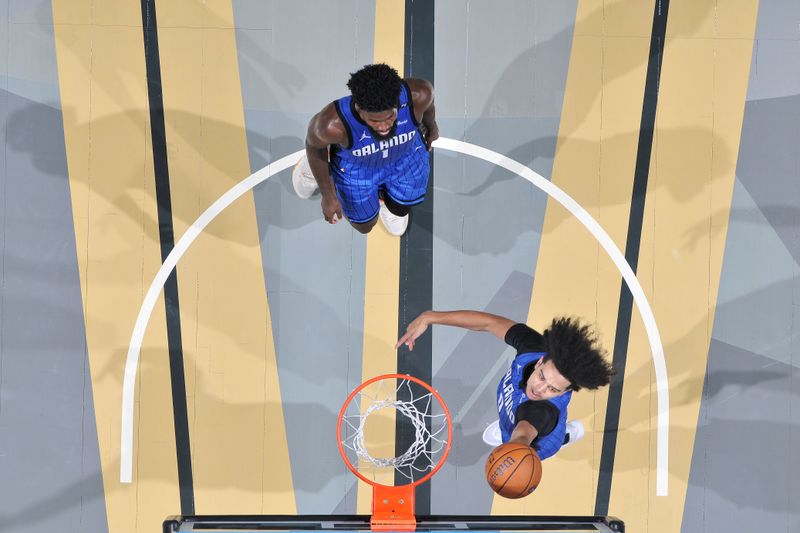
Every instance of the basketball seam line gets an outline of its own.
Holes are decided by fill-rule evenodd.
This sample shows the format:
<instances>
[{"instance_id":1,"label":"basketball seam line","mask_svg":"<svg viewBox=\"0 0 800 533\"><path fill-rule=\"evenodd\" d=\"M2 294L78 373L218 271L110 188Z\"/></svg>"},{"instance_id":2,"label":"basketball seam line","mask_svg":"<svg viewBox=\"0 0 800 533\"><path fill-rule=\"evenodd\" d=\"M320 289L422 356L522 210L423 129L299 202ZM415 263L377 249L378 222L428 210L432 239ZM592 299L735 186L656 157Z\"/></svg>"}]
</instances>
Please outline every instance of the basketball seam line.
<instances>
[{"instance_id":1,"label":"basketball seam line","mask_svg":"<svg viewBox=\"0 0 800 533\"><path fill-rule=\"evenodd\" d=\"M519 445L520 447L509 450L492 462L492 469L494 469L494 465L498 463L502 458L507 456L514 452L522 449L528 447L524 445ZM508 480L506 479L502 486L497 488L496 492L500 493L499 492L505 485ZM514 470L509 473L509 478L513 472L519 467L519 463L514 469Z\"/></svg>"}]
</instances>

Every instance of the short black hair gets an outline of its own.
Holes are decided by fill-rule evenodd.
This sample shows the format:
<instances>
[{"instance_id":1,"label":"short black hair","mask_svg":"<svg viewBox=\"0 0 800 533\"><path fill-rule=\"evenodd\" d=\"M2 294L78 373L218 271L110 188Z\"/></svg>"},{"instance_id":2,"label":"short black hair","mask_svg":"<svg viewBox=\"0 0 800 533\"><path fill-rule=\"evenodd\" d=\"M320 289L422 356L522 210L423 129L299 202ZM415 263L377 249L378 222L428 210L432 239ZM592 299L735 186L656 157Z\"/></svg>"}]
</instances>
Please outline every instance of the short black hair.
<instances>
[{"instance_id":1,"label":"short black hair","mask_svg":"<svg viewBox=\"0 0 800 533\"><path fill-rule=\"evenodd\" d=\"M384 63L379 63L365 66L356 72L351 74L347 85L351 92L354 101L360 109L370 112L379 112L399 107L399 99L402 80L395 69Z\"/></svg>"},{"instance_id":2,"label":"short black hair","mask_svg":"<svg viewBox=\"0 0 800 533\"><path fill-rule=\"evenodd\" d=\"M585 388L593 390L609 384L615 372L612 366L605 358L605 352L599 344L597 335L589 325L581 323L579 319L568 317L556 317L543 333L543 341L546 352L543 361L551 360L559 373L571 383L570 389L576 391Z\"/></svg>"}]
</instances>

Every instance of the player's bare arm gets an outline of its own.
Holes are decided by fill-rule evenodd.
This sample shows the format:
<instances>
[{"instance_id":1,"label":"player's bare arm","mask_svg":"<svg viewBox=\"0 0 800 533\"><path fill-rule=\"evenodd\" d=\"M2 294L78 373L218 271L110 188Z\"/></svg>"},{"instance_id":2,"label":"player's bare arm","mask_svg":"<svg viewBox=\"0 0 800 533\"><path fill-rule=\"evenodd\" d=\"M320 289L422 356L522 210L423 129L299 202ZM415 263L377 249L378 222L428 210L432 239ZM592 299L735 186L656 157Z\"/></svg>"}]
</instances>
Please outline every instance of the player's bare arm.
<instances>
[{"instance_id":1,"label":"player's bare arm","mask_svg":"<svg viewBox=\"0 0 800 533\"><path fill-rule=\"evenodd\" d=\"M408 78L406 81L411 91L415 117L421 125L422 133L425 139L426 148L430 151L432 142L439 138L439 130L435 118L434 90L432 85L428 80L413 78Z\"/></svg>"},{"instance_id":2,"label":"player's bare arm","mask_svg":"<svg viewBox=\"0 0 800 533\"><path fill-rule=\"evenodd\" d=\"M538 430L528 420L519 420L514 429L508 442L524 444L529 446L538 435Z\"/></svg>"},{"instance_id":3,"label":"player's bare arm","mask_svg":"<svg viewBox=\"0 0 800 533\"><path fill-rule=\"evenodd\" d=\"M431 310L423 312L408 325L406 332L396 343L395 349L405 344L409 350L413 350L415 340L425 332L429 326L435 324L459 327L476 331L488 331L503 341L506 334L515 322L505 317L477 311L464 310L441 312Z\"/></svg>"},{"instance_id":4,"label":"player's bare arm","mask_svg":"<svg viewBox=\"0 0 800 533\"><path fill-rule=\"evenodd\" d=\"M337 114L333 104L329 104L312 118L309 124L305 144L309 164L322 196L321 206L325 220L333 225L343 218L341 208L335 190L328 163L329 146L333 144L347 144L347 135L343 125Z\"/></svg>"}]
</instances>

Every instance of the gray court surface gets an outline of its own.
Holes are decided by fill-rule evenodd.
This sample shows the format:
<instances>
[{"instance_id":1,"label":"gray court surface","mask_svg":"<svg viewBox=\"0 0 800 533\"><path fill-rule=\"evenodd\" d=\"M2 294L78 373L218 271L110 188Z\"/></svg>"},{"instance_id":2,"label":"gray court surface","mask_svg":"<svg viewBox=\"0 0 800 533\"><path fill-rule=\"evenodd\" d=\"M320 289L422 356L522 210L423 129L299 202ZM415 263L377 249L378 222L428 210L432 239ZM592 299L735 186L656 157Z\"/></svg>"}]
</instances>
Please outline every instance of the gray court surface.
<instances>
[{"instance_id":1,"label":"gray court surface","mask_svg":"<svg viewBox=\"0 0 800 533\"><path fill-rule=\"evenodd\" d=\"M751 531L792 532L800 530L800 468L795 457L800 440L800 385L797 368L800 362L800 215L797 202L800 197L800 179L797 140L800 135L800 43L797 39L800 4L788 0L760 3L734 193L709 357L683 520L683 532Z\"/></svg>"},{"instance_id":2,"label":"gray court surface","mask_svg":"<svg viewBox=\"0 0 800 533\"><path fill-rule=\"evenodd\" d=\"M0 154L0 357L0 480L0 529L5 533L29 533L59 531L107 531L107 525L84 325L58 85L50 2L5 2L0 5L0 72L3 81L0 90L0 137L5 148Z\"/></svg>"},{"instance_id":3,"label":"gray court surface","mask_svg":"<svg viewBox=\"0 0 800 533\"><path fill-rule=\"evenodd\" d=\"M290 171L285 171L254 190L270 314L273 328L298 513L331 511L345 499L342 512L355 512L355 497L346 498L349 487L355 486L355 479L346 468L335 445L336 415L348 393L361 382L361 365L366 237L352 230L345 221L331 227L322 218L319 194L306 201L297 197L292 188ZM280 4L279 9L271 2L237 0L234 4L239 59L251 169L256 172L270 161L303 148L307 124L312 115L329 102L346 94L348 74L373 61L374 2L364 0L322 8L320 2L300 1Z\"/></svg>"}]
</instances>

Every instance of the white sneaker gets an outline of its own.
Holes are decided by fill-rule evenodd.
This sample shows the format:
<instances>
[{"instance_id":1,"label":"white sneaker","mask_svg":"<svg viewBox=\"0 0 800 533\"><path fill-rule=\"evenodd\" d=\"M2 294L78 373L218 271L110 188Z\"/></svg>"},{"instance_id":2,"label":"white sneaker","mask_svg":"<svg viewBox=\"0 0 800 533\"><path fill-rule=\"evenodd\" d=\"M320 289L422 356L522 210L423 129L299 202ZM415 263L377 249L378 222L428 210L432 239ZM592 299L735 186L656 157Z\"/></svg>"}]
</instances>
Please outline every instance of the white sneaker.
<instances>
[{"instance_id":1,"label":"white sneaker","mask_svg":"<svg viewBox=\"0 0 800 533\"><path fill-rule=\"evenodd\" d=\"M409 220L409 216L408 214L402 217L393 214L385 205L381 200L379 213L382 222L387 231L394 236L400 236L404 234L408 226Z\"/></svg>"},{"instance_id":2,"label":"white sneaker","mask_svg":"<svg viewBox=\"0 0 800 533\"><path fill-rule=\"evenodd\" d=\"M584 437L585 433L584 427L582 423L578 420L571 420L566 423L566 427L569 438L566 443L562 444L562 448L569 446Z\"/></svg>"},{"instance_id":3,"label":"white sneaker","mask_svg":"<svg viewBox=\"0 0 800 533\"><path fill-rule=\"evenodd\" d=\"M496 447L502 444L502 434L499 425L499 420L497 420L492 423L484 430L482 438L485 443L492 447Z\"/></svg>"},{"instance_id":4,"label":"white sneaker","mask_svg":"<svg viewBox=\"0 0 800 533\"><path fill-rule=\"evenodd\" d=\"M295 166L292 173L292 179L293 187L296 193L301 199L309 199L317 189L318 185L314 177L305 154L299 162Z\"/></svg>"}]
</instances>

